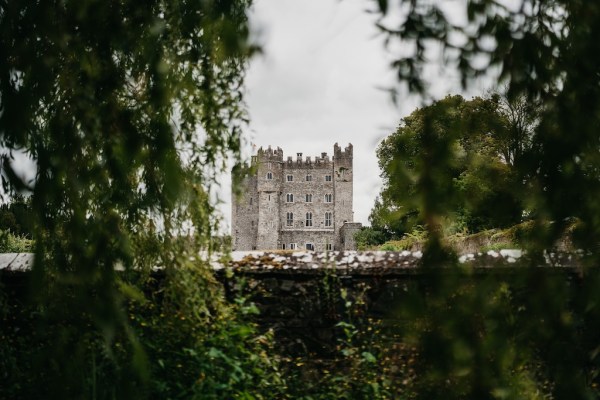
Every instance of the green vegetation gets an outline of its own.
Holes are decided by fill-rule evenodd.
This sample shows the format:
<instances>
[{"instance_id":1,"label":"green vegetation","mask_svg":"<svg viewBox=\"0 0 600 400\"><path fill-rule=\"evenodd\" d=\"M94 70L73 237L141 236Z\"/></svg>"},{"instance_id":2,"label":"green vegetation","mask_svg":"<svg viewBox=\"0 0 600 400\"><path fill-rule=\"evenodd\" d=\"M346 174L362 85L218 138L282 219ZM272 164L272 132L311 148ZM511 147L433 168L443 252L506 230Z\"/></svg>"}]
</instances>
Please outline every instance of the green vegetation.
<instances>
[{"instance_id":1,"label":"green vegetation","mask_svg":"<svg viewBox=\"0 0 600 400\"><path fill-rule=\"evenodd\" d=\"M503 157L504 165L483 163L483 178L506 165L511 167L521 188L516 197L537 229L527 246L538 252L549 247L563 234L569 218L577 218L583 222L575 234L578 248L593 248L600 229L598 225L598 203L593 200L600 189L600 180L597 173L598 126L600 94L596 87L590 90L587 78L598 71L600 64L589 34L599 28L600 7L595 4L576 3L554 0L541 5L534 1L524 0L520 7L509 8L492 1L469 1L464 10L467 23L458 25L444 10L442 4L420 1L405 3L405 17L398 26L392 26L383 18L393 6L386 1L380 2L381 20L379 26L391 42L401 41L408 51L394 62L400 82L410 89L422 93L427 92L427 85L421 73L427 58L427 49L437 45L444 55L444 66L457 72L466 86L495 67L500 73L498 82L506 86L506 100L503 114L510 122L509 129L493 131L493 143L499 138L506 150L495 152ZM390 141L399 153L384 154L384 179L391 177L398 178L394 185L412 190L407 191L409 208L400 211L405 216L410 209L418 213L417 220L423 221L430 233L431 244L439 243L443 226L457 219L455 175L462 166L458 150L465 140L478 144L488 130L457 130L455 114L462 109L456 100L445 99L422 109L407 119L399 129L403 134ZM492 198L490 210L511 208L513 198L509 197L507 202ZM490 114L477 112L460 121L490 122L496 119L478 118ZM395 212L394 204L387 204L383 201L385 208ZM419 153L409 153L416 141ZM507 175L498 170L496 175L500 178ZM503 216L510 219L514 214L508 212ZM404 154L407 159L392 160ZM412 132L416 123L419 134ZM482 44L488 39L491 46Z\"/></svg>"},{"instance_id":2,"label":"green vegetation","mask_svg":"<svg viewBox=\"0 0 600 400\"><path fill-rule=\"evenodd\" d=\"M30 215L32 211L31 206L31 199L18 194L13 194L7 203L0 205L0 252L7 253L13 253L32 252L34 247L33 234Z\"/></svg>"},{"instance_id":3,"label":"green vegetation","mask_svg":"<svg viewBox=\"0 0 600 400\"><path fill-rule=\"evenodd\" d=\"M8 206L2 209L2 229L34 241L35 263L28 280L0 287L0 397L7 398L337 398L553 398L588 399L600 396L599 320L600 155L600 57L596 47L600 31L600 5L592 1L526 0L512 9L491 0L467 0L464 23L451 19L442 2L424 0L402 1L401 18L384 18L392 6L385 0L377 2L382 18L378 25L390 41L402 40L402 55L393 64L401 83L413 92L426 93L423 69L433 45L442 51L445 64L456 69L466 87L478 76L496 70L507 95L467 100L455 95L424 106L406 118L378 150L386 186L372 213L372 229L361 232L366 244L392 239L425 240L422 263L431 280L409 287L391 312L401 324L390 328L402 345L402 357L387 356L384 336L369 335L368 326L350 318L339 325L341 360L321 386L311 385L313 375L283 368L269 333L259 332L249 320L256 308L241 298L229 304L204 255L227 242L213 239L217 220L209 191L228 157L240 162L240 130L246 119L242 91L246 62L255 49L248 41L247 0L192 2L157 0L148 2L79 0L59 2L0 2L0 141L4 151L2 175L6 193L30 193L31 208L25 225ZM515 225L527 219L528 233L520 242L532 267L567 234L582 255L578 275L525 268L508 277L481 276L458 264L449 239L453 235ZM15 170L10 152L24 152L37 162L35 180L25 180ZM161 284L154 281L155 266L163 267ZM386 362L398 364L396 372L384 370ZM392 388L406 380L401 393Z\"/></svg>"},{"instance_id":4,"label":"green vegetation","mask_svg":"<svg viewBox=\"0 0 600 400\"><path fill-rule=\"evenodd\" d=\"M212 238L218 220L208 193L226 159L239 160L241 126L246 122L242 92L246 60L254 50L248 40L247 1L185 2L157 0L141 5L133 1L108 2L80 1L29 3L1 2L0 14L0 141L7 154L3 159L3 182L7 193L27 193L32 196L27 228L5 227L16 234L32 234L36 256L31 281L26 284L29 303L21 328L34 336L15 337L13 314L1 313L13 322L3 325L3 335L21 343L16 344L3 340L1 354L8 354L0 372L12 385L2 385L2 398L165 398L186 397L219 398L248 397L250 391L262 390L264 381L278 382L268 359L262 356L257 336L243 318L244 309L227 304L203 256L214 249ZM26 181L16 170L10 152L24 152L36 162L35 179ZM144 291L153 266L165 266L167 278L156 294ZM206 383L196 382L205 370ZM169 324L159 324L161 313ZM252 376L238 375L239 368ZM2 221L9 221L3 208Z\"/></svg>"},{"instance_id":5,"label":"green vegetation","mask_svg":"<svg viewBox=\"0 0 600 400\"><path fill-rule=\"evenodd\" d=\"M517 172L524 153L531 148L531 136L532 122L526 127L516 144L512 132L516 129L517 121L526 117L515 118L510 112L519 104L504 101L498 94L487 98L475 98L468 101L459 96L449 96L428 106L416 110L409 116L403 119L398 129L380 143L377 152L384 185L369 218L372 226L361 231L356 238L360 247L373 246L391 239L410 241L412 236L419 235L427 223L437 225L436 229L450 235L467 232L472 233L494 228L505 228L521 222L523 215L531 215L532 211L525 208L524 191L528 182ZM420 191L423 184L418 178L424 170L438 167L430 172L436 177L436 195L445 202L434 201L430 206L439 207L444 216L432 221L426 222L425 204ZM425 154L421 144L428 129L435 154Z\"/></svg>"},{"instance_id":6,"label":"green vegetation","mask_svg":"<svg viewBox=\"0 0 600 400\"><path fill-rule=\"evenodd\" d=\"M0 253L23 253L32 252L34 244L32 240L27 238L27 237L15 235L7 231L0 231Z\"/></svg>"},{"instance_id":7,"label":"green vegetation","mask_svg":"<svg viewBox=\"0 0 600 400\"><path fill-rule=\"evenodd\" d=\"M459 254L483 252L490 250L513 249L521 248L525 244L526 240L532 229L532 225L529 221L506 229L491 229L472 234L457 233L449 235L445 235L443 239L445 245L452 249L455 253ZM404 235L401 240L391 240L375 247L369 249L373 250L398 251L416 251L421 250L425 247L427 240L426 232L421 230ZM560 241L561 250L574 250L570 247L568 238Z\"/></svg>"},{"instance_id":8,"label":"green vegetation","mask_svg":"<svg viewBox=\"0 0 600 400\"><path fill-rule=\"evenodd\" d=\"M506 105L500 116L514 117L513 112L523 110L523 118L513 118L505 129L469 129L497 119L479 118L486 107L461 115L462 106L474 105L479 99L467 102L451 97L429 104L411 115L379 150L385 186L380 203L387 213L383 221L397 222L400 227L382 225L393 232L410 232L415 224L423 225L427 233L422 264L433 273L441 267L450 267L453 274L435 273L425 295L416 294L397 306L396 316L416 323L402 334L405 341L420 350L416 398L597 398L598 340L592 333L598 317L598 241L600 237L600 183L599 166L600 88L597 84L600 61L592 35L600 33L600 4L586 2L525 0L512 7L493 1L467 1L462 20L446 10L443 2L418 1L402 2L402 13L390 2L378 1L381 17L379 25L394 49L401 42L404 50L393 63L400 83L413 92L428 93L423 70L432 53L440 54L445 67L457 72L466 88L479 77L497 72L498 86L506 84ZM457 232L510 226L523 220L530 223L529 234L521 242L531 266L499 284L495 277L479 278L458 264L446 237ZM559 240L568 236L574 248L582 250L582 280L540 272L536 267L547 251L554 251ZM386 17L391 9L404 15L396 26ZM509 145L498 152L497 142Z\"/></svg>"},{"instance_id":9,"label":"green vegetation","mask_svg":"<svg viewBox=\"0 0 600 400\"><path fill-rule=\"evenodd\" d=\"M30 240L33 236L32 221L30 216L32 212L31 203L31 197L27 197L17 194L12 194L5 204L0 205L0 230L7 231L17 236L28 237Z\"/></svg>"}]
</instances>

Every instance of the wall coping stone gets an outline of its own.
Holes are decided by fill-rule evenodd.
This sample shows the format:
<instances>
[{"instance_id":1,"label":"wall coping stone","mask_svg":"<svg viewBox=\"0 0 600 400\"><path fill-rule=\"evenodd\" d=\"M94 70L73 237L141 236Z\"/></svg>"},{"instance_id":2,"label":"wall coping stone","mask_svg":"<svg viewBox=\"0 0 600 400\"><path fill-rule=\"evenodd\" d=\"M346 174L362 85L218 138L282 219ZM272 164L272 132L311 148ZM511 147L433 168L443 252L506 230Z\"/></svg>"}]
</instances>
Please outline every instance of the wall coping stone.
<instances>
[{"instance_id":1,"label":"wall coping stone","mask_svg":"<svg viewBox=\"0 0 600 400\"><path fill-rule=\"evenodd\" d=\"M417 275L440 270L439 268L422 268L421 263L423 254L420 250L415 252L405 251L341 251L319 252L297 251L238 251L232 253L228 268L237 273L290 275L299 274L319 275L333 272L337 275L366 276L397 275ZM522 269L530 266L543 267L577 269L581 267L582 252L568 253L545 253L543 261L534 263L528 258L526 253L518 249L504 249L499 251L489 251L485 253L475 253L461 255L458 260L462 270L471 269L488 273L495 270L502 271L509 269ZM452 271L452 268L445 268L444 271Z\"/></svg>"},{"instance_id":2,"label":"wall coping stone","mask_svg":"<svg viewBox=\"0 0 600 400\"><path fill-rule=\"evenodd\" d=\"M421 268L423 253L419 251L414 252L406 251L336 251L322 252L300 251L233 251L228 258L215 253L211 258L211 265L215 271L229 270L236 273L291 275L320 275L331 273L338 275L365 276L376 275L406 275L419 274L440 270L436 268ZM581 269L584 253L580 251L568 253L545 253L543 261L534 263L528 258L526 253L518 249L504 249L499 251L488 251L487 253L465 254L459 257L459 265L479 271L502 270L528 267L533 265L537 267L550 267L554 269ZM0 253L0 271L18 272L32 269L34 253Z\"/></svg>"}]
</instances>

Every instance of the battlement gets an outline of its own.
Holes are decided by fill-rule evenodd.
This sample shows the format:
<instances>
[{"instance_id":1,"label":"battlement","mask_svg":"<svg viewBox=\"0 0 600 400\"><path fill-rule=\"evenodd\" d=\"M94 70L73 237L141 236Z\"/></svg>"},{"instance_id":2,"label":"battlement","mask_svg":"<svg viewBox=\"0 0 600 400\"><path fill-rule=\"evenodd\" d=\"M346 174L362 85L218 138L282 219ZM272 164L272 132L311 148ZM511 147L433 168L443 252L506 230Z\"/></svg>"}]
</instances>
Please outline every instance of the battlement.
<instances>
[{"instance_id":1,"label":"battlement","mask_svg":"<svg viewBox=\"0 0 600 400\"><path fill-rule=\"evenodd\" d=\"M326 152L322 152L321 154L314 157L308 156L303 157L303 153L296 153L296 157L289 156L284 160L282 148L278 147L274 151L270 145L267 149L259 148L256 155L252 156L252 164L255 164L259 162L283 162L287 168L330 168L333 161Z\"/></svg>"},{"instance_id":2,"label":"battlement","mask_svg":"<svg viewBox=\"0 0 600 400\"><path fill-rule=\"evenodd\" d=\"M262 146L258 149L256 157L256 161L261 162L283 162L283 151L279 146L274 151L269 145L268 148L264 150Z\"/></svg>"},{"instance_id":3,"label":"battlement","mask_svg":"<svg viewBox=\"0 0 600 400\"><path fill-rule=\"evenodd\" d=\"M334 143L334 158L335 160L346 159L352 159L353 155L353 147L351 143L346 147L345 147L343 151L342 150L338 143Z\"/></svg>"},{"instance_id":4,"label":"battlement","mask_svg":"<svg viewBox=\"0 0 600 400\"><path fill-rule=\"evenodd\" d=\"M314 159L310 156L307 156L303 159L302 153L297 153L295 160L292 156L288 156L285 162L286 168L331 168L331 161L327 153L323 153L319 156L315 156Z\"/></svg>"},{"instance_id":5,"label":"battlement","mask_svg":"<svg viewBox=\"0 0 600 400\"><path fill-rule=\"evenodd\" d=\"M342 149L337 142L334 146L334 154L331 159L327 153L328 152L323 152L319 155L315 156L314 159L310 156L303 156L303 153L296 153L296 157L290 156L287 156L284 161L283 150L279 147L273 150L271 146L269 146L265 149L261 146L255 155L251 157L252 163L254 165L260 162L280 162L289 168L330 168L333 161L349 160L351 161L353 157L353 146L350 144L342 150Z\"/></svg>"}]
</instances>

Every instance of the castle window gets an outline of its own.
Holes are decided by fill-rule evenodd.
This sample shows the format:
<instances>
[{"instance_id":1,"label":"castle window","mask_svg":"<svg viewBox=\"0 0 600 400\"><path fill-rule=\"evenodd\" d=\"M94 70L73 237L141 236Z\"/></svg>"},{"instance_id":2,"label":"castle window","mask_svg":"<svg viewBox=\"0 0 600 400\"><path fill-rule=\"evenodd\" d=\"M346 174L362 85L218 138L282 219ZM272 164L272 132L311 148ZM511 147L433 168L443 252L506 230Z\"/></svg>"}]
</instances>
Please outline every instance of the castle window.
<instances>
[{"instance_id":1,"label":"castle window","mask_svg":"<svg viewBox=\"0 0 600 400\"><path fill-rule=\"evenodd\" d=\"M331 251L332 249L332 245L331 243L327 243L325 246L325 248L327 251Z\"/></svg>"},{"instance_id":2,"label":"castle window","mask_svg":"<svg viewBox=\"0 0 600 400\"><path fill-rule=\"evenodd\" d=\"M251 196L250 201L250 205L254 204L253 203L253 199Z\"/></svg>"},{"instance_id":3,"label":"castle window","mask_svg":"<svg viewBox=\"0 0 600 400\"><path fill-rule=\"evenodd\" d=\"M282 250L285 250L286 249L286 245L284 242L282 245Z\"/></svg>"},{"instance_id":4,"label":"castle window","mask_svg":"<svg viewBox=\"0 0 600 400\"><path fill-rule=\"evenodd\" d=\"M290 243L290 250L295 250L296 248L296 243Z\"/></svg>"},{"instance_id":5,"label":"castle window","mask_svg":"<svg viewBox=\"0 0 600 400\"><path fill-rule=\"evenodd\" d=\"M312 226L312 213L308 212L310 213L306 213L306 225L304 226L308 227Z\"/></svg>"},{"instance_id":6,"label":"castle window","mask_svg":"<svg viewBox=\"0 0 600 400\"><path fill-rule=\"evenodd\" d=\"M273 175L272 172L268 172L266 178L267 180L271 180L273 179Z\"/></svg>"},{"instance_id":7,"label":"castle window","mask_svg":"<svg viewBox=\"0 0 600 400\"><path fill-rule=\"evenodd\" d=\"M332 203L332 194L325 194L325 202L328 203Z\"/></svg>"},{"instance_id":8,"label":"castle window","mask_svg":"<svg viewBox=\"0 0 600 400\"><path fill-rule=\"evenodd\" d=\"M332 176L330 175L326 175L325 177L325 181L327 182L331 182L332 180Z\"/></svg>"},{"instance_id":9,"label":"castle window","mask_svg":"<svg viewBox=\"0 0 600 400\"><path fill-rule=\"evenodd\" d=\"M286 202L288 203L292 203L294 202L294 198L293 194L289 193L286 196Z\"/></svg>"},{"instance_id":10,"label":"castle window","mask_svg":"<svg viewBox=\"0 0 600 400\"><path fill-rule=\"evenodd\" d=\"M305 248L306 246L306 250L313 251L315 250L313 249L315 249L313 244L311 243L306 243Z\"/></svg>"},{"instance_id":11,"label":"castle window","mask_svg":"<svg viewBox=\"0 0 600 400\"><path fill-rule=\"evenodd\" d=\"M310 175L306 175L306 181L309 182L307 181L312 181L312 175L308 174Z\"/></svg>"},{"instance_id":12,"label":"castle window","mask_svg":"<svg viewBox=\"0 0 600 400\"><path fill-rule=\"evenodd\" d=\"M311 203L312 201L312 194L306 194L306 201L307 203Z\"/></svg>"},{"instance_id":13,"label":"castle window","mask_svg":"<svg viewBox=\"0 0 600 400\"><path fill-rule=\"evenodd\" d=\"M271 200L271 196L269 193L268 198L269 203Z\"/></svg>"},{"instance_id":14,"label":"castle window","mask_svg":"<svg viewBox=\"0 0 600 400\"><path fill-rule=\"evenodd\" d=\"M286 225L289 226L293 226L293 214L292 212L288 212L287 214Z\"/></svg>"},{"instance_id":15,"label":"castle window","mask_svg":"<svg viewBox=\"0 0 600 400\"><path fill-rule=\"evenodd\" d=\"M287 182L292 182L293 180L293 175L287 175L286 178Z\"/></svg>"},{"instance_id":16,"label":"castle window","mask_svg":"<svg viewBox=\"0 0 600 400\"><path fill-rule=\"evenodd\" d=\"M327 227L331 227L332 225L332 213L330 212L326 212L325 215L325 226Z\"/></svg>"}]
</instances>

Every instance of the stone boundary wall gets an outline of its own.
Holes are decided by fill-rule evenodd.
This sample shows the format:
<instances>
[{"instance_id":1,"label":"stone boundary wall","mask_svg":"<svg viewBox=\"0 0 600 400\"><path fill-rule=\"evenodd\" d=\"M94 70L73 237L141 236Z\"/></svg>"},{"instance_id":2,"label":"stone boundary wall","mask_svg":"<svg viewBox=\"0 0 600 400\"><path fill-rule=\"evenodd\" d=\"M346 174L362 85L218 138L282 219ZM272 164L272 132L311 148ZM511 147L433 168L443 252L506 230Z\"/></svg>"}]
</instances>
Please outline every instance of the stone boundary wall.
<instances>
[{"instance_id":1,"label":"stone boundary wall","mask_svg":"<svg viewBox=\"0 0 600 400\"><path fill-rule=\"evenodd\" d=\"M222 262L223 258L221 254L212 255L211 263L215 271L229 269L235 273L254 274L274 274L290 276L299 275L320 275L333 272L340 275L360 276L379 275L404 275L428 273L428 269L421 269L422 251L406 251L397 252L389 251L338 251L320 252L298 251L233 251L226 262ZM506 249L505 250L466 254L459 257L459 263L464 266L487 271L495 269L520 268L531 266L531 262L520 249ZM582 252L545 253L543 262L535 263L535 267L579 269ZM34 253L0 253L0 271L26 271L33 266ZM157 270L162 268L157 266Z\"/></svg>"},{"instance_id":2,"label":"stone boundary wall","mask_svg":"<svg viewBox=\"0 0 600 400\"><path fill-rule=\"evenodd\" d=\"M339 323L351 320L362 324L376 321L388 324L404 323L394 319L390 312L413 290L425 291L432 274L466 272L485 278L492 274L510 274L520 271L531 271L531 261L518 250L502 250L498 252L492 251L482 254L469 254L460 256L460 267L436 268L425 268L421 266L422 252L290 252L267 252L257 251L232 253L230 260L224 263L215 256L211 262L216 276L223 285L227 297L232 301L242 297L256 305L261 313L252 319L264 330L272 330L279 345L288 355L315 354L324 357L333 354L340 335ZM562 274L568 279L577 282L584 276L580 261L582 255L577 253L546 254L544 259L533 267L537 272ZM23 285L25 281L25 274L33 265L33 254L0 254L0 284ZM161 276L162 268L156 267L157 277Z\"/></svg>"},{"instance_id":3,"label":"stone boundary wall","mask_svg":"<svg viewBox=\"0 0 600 400\"><path fill-rule=\"evenodd\" d=\"M506 275L518 275L519 271L531 271L531 261L519 250L503 250L460 256L459 267L437 268L423 268L421 264L423 254L419 252L355 252L234 252L228 266L217 266L217 275L225 287L229 298L243 297L257 305L261 313L254 320L265 329L272 329L279 344L287 354L294 356L307 353L325 357L333 355L341 333L338 323L350 321L355 324L376 323L389 326L406 322L396 320L393 311L397 305L404 301L412 290L425 291L434 274L459 272L482 280L491 274ZM533 267L543 273L563 274L569 279L582 274L579 265L580 254L547 254L542 262Z\"/></svg>"},{"instance_id":4,"label":"stone boundary wall","mask_svg":"<svg viewBox=\"0 0 600 400\"><path fill-rule=\"evenodd\" d=\"M230 268L232 271L247 274L273 274L291 276L298 274L303 275L321 275L325 273L334 273L339 275L356 276L384 275L397 276L429 273L429 269L421 269L422 251L413 252L407 251L396 252L386 251L333 251L328 252L282 251L271 252L267 251L238 251L231 254L231 261L225 266L214 264L216 269ZM479 270L488 271L495 269L520 268L531 266L531 262L521 250L515 249L505 249L505 250L466 254L459 257L459 264ZM579 268L581 253L550 253L545 255L543 261L535 263L535 267L568 268Z\"/></svg>"}]
</instances>

